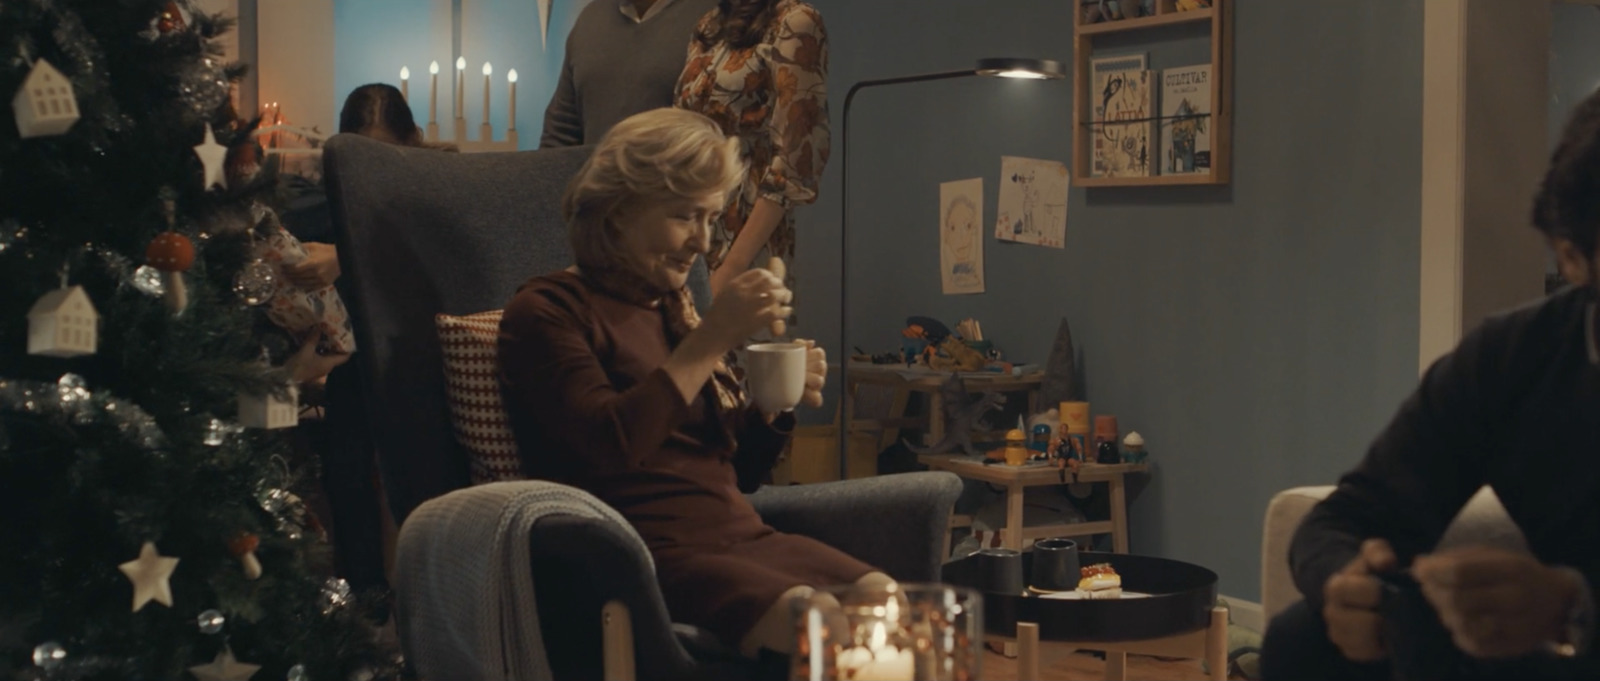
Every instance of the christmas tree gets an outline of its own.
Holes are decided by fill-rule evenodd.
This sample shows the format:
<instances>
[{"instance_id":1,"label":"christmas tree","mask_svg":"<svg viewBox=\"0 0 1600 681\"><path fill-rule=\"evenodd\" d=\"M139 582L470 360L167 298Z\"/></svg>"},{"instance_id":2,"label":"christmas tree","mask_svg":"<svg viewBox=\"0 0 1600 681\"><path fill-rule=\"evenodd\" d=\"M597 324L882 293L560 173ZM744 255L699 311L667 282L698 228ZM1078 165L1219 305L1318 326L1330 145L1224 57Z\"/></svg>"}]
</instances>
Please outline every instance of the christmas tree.
<instances>
[{"instance_id":1,"label":"christmas tree","mask_svg":"<svg viewBox=\"0 0 1600 681\"><path fill-rule=\"evenodd\" d=\"M244 68L224 63L215 41L231 23L173 0L0 0L0 92L14 97L0 112L0 519L0 679L178 679L333 680L390 678L396 674L397 654L378 643L363 603L323 569L326 550L298 494L315 476L291 467L282 416L293 422L295 394L279 361L295 347L263 321L263 265L255 245L260 231L274 226L275 179L252 159L251 124L234 113L230 93Z\"/></svg>"}]
</instances>

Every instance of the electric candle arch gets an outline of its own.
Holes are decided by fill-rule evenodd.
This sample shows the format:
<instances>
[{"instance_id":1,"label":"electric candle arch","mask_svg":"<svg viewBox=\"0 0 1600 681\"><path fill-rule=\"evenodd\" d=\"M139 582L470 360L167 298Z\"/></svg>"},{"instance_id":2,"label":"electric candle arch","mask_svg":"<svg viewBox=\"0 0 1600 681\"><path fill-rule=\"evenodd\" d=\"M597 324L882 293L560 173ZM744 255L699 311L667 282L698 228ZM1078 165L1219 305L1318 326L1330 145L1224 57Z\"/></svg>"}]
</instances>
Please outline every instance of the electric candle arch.
<instances>
[{"instance_id":1,"label":"electric candle arch","mask_svg":"<svg viewBox=\"0 0 1600 681\"><path fill-rule=\"evenodd\" d=\"M465 151L515 149L518 141L516 96L518 77L517 69L511 69L505 74L510 93L507 99L508 114L507 135L504 141L496 140L490 119L493 64L487 61L482 65L483 81L483 116L478 140L470 144L466 138L465 105L466 98L465 75L467 64L464 56L456 59L455 89L452 114L455 143ZM440 142L438 118L438 85L439 61L432 61L429 66L428 119L425 129L427 142ZM400 68L400 88L403 96L410 102L409 88L410 70L407 65Z\"/></svg>"}]
</instances>

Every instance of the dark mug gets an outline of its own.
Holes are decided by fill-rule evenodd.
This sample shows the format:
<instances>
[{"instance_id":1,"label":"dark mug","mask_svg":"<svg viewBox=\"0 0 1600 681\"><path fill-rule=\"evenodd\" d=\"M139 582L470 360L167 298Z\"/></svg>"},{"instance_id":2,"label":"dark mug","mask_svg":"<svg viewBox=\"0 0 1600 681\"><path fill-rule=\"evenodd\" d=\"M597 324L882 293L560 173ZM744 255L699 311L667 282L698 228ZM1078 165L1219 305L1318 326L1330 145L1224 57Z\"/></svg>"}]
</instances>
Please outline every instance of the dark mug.
<instances>
[{"instance_id":1,"label":"dark mug","mask_svg":"<svg viewBox=\"0 0 1600 681\"><path fill-rule=\"evenodd\" d=\"M1075 541L1064 538L1050 538L1036 541L1033 546L1033 565L1031 585L1037 590L1046 592L1069 591L1076 589L1080 581L1080 561L1079 548Z\"/></svg>"},{"instance_id":2,"label":"dark mug","mask_svg":"<svg viewBox=\"0 0 1600 681\"><path fill-rule=\"evenodd\" d=\"M978 586L983 592L1019 595L1024 592L1022 555L1014 550L999 548L988 548L979 551L976 557L978 564Z\"/></svg>"}]
</instances>

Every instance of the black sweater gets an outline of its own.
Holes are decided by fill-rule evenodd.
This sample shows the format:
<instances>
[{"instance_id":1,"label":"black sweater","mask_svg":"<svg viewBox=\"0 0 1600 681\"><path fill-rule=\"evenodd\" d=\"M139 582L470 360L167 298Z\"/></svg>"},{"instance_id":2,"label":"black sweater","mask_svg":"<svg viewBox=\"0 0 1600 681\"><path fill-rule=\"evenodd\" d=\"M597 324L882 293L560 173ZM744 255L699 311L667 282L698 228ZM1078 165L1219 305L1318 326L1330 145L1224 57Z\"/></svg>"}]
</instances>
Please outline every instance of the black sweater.
<instances>
[{"instance_id":1,"label":"black sweater","mask_svg":"<svg viewBox=\"0 0 1600 681\"><path fill-rule=\"evenodd\" d=\"M1434 363L1356 469L1342 477L1336 490L1309 513L1291 543L1290 563L1296 585L1314 608L1320 610L1324 582L1355 557L1365 538L1387 538L1403 566L1434 547L1455 515L1482 485L1489 484L1526 537L1532 553L1545 564L1571 566L1582 573L1590 585L1600 585L1600 357L1596 356L1594 296L1589 290L1574 288L1490 319L1467 336L1453 352Z\"/></svg>"}]
</instances>

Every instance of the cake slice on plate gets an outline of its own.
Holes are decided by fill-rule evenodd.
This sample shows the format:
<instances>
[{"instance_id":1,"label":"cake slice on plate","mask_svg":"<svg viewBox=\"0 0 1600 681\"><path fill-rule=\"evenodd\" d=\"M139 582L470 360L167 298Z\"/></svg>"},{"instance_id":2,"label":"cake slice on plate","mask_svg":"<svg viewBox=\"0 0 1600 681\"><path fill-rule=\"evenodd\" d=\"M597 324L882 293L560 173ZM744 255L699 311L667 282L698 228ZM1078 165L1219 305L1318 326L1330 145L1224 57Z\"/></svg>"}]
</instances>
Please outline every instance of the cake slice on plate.
<instances>
[{"instance_id":1,"label":"cake slice on plate","mask_svg":"<svg viewBox=\"0 0 1600 681\"><path fill-rule=\"evenodd\" d=\"M1083 598L1090 599L1113 599L1120 598L1122 594L1121 579L1109 563L1100 563L1080 568L1081 577L1078 591Z\"/></svg>"}]
</instances>

